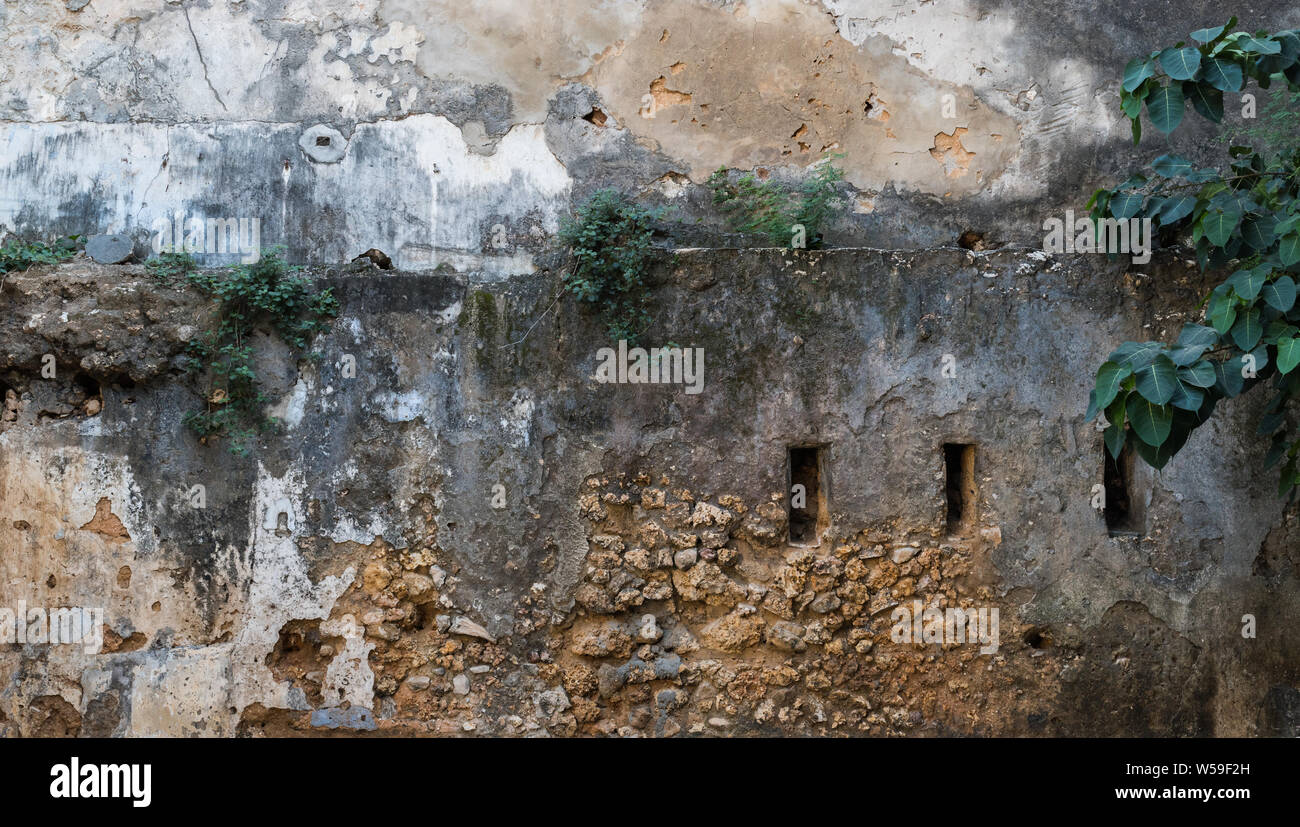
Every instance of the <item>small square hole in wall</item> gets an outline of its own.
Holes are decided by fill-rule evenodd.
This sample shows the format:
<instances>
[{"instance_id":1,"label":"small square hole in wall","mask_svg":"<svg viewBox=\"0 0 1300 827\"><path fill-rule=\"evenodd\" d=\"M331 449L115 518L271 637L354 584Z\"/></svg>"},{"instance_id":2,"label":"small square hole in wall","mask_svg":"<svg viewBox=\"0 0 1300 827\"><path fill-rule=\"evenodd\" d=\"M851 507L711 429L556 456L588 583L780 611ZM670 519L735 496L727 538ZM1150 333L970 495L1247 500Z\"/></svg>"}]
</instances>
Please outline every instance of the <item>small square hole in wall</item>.
<instances>
[{"instance_id":1,"label":"small square hole in wall","mask_svg":"<svg viewBox=\"0 0 1300 827\"><path fill-rule=\"evenodd\" d=\"M1104 515L1107 528L1110 536L1129 536L1142 534L1145 529L1141 503L1134 490L1135 461L1133 452L1127 444L1122 450L1117 461L1103 445L1102 449L1104 460Z\"/></svg>"},{"instance_id":2,"label":"small square hole in wall","mask_svg":"<svg viewBox=\"0 0 1300 827\"><path fill-rule=\"evenodd\" d=\"M974 524L977 510L977 492L975 478L975 444L945 443L943 449L945 469L946 517L947 532L951 537L966 534Z\"/></svg>"},{"instance_id":3,"label":"small square hole in wall","mask_svg":"<svg viewBox=\"0 0 1300 827\"><path fill-rule=\"evenodd\" d=\"M820 544L820 534L825 525L827 514L825 495L825 482L822 464L823 450L821 446L796 446L788 449L789 508L788 517L789 543L814 546Z\"/></svg>"}]
</instances>

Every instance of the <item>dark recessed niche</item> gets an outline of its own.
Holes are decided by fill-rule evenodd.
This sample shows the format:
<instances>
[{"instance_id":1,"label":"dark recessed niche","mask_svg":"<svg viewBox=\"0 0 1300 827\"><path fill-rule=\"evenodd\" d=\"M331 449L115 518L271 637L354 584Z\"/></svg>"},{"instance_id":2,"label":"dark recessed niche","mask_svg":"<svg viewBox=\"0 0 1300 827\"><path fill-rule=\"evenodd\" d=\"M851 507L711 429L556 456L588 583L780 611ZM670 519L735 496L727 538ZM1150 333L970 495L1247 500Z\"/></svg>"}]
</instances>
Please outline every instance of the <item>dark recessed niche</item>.
<instances>
[{"instance_id":1,"label":"dark recessed niche","mask_svg":"<svg viewBox=\"0 0 1300 827\"><path fill-rule=\"evenodd\" d=\"M965 534L974 523L977 509L977 493L975 479L975 444L945 443L943 449L945 469L946 517L947 532L950 536Z\"/></svg>"},{"instance_id":2,"label":"dark recessed niche","mask_svg":"<svg viewBox=\"0 0 1300 827\"><path fill-rule=\"evenodd\" d=\"M1048 649L1051 645L1051 641L1047 627L1032 627L1025 632L1023 639L1025 643L1033 649Z\"/></svg>"},{"instance_id":3,"label":"dark recessed niche","mask_svg":"<svg viewBox=\"0 0 1300 827\"><path fill-rule=\"evenodd\" d=\"M1141 503L1135 495L1133 488L1135 466L1133 452L1127 445L1122 449L1119 458L1115 460L1103 444L1104 478L1104 491L1105 495L1104 514L1107 529L1111 536L1127 536L1144 533L1144 524Z\"/></svg>"},{"instance_id":4,"label":"dark recessed niche","mask_svg":"<svg viewBox=\"0 0 1300 827\"><path fill-rule=\"evenodd\" d=\"M74 377L74 382L86 397L97 397L101 395L101 390L99 381L85 372L78 372Z\"/></svg>"},{"instance_id":5,"label":"dark recessed niche","mask_svg":"<svg viewBox=\"0 0 1300 827\"><path fill-rule=\"evenodd\" d=\"M823 452L821 446L795 446L788 449L789 491L789 543L815 545L819 542L820 531L826 513L822 458Z\"/></svg>"}]
</instances>

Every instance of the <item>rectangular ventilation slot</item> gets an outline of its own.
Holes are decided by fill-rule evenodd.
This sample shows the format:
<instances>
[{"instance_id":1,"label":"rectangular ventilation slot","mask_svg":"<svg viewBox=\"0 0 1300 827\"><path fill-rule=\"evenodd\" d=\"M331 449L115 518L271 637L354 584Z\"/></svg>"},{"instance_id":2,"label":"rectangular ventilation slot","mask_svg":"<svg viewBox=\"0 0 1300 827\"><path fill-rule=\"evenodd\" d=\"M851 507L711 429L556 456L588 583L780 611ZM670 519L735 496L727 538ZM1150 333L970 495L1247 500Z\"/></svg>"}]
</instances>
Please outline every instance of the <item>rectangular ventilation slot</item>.
<instances>
[{"instance_id":1,"label":"rectangular ventilation slot","mask_svg":"<svg viewBox=\"0 0 1300 827\"><path fill-rule=\"evenodd\" d=\"M977 502L977 494L975 482L975 445L946 443L943 447L945 465L946 513L947 531L949 535L960 535L966 533L975 521Z\"/></svg>"},{"instance_id":2,"label":"rectangular ventilation slot","mask_svg":"<svg viewBox=\"0 0 1300 827\"><path fill-rule=\"evenodd\" d=\"M1117 462L1103 444L1104 466L1104 515L1107 528L1111 536L1123 536L1143 533L1143 521L1140 506L1133 494L1134 456L1128 445L1123 448Z\"/></svg>"},{"instance_id":3,"label":"rectangular ventilation slot","mask_svg":"<svg viewBox=\"0 0 1300 827\"><path fill-rule=\"evenodd\" d=\"M819 541L820 524L824 513L821 466L821 449L817 447L790 447L788 455L790 492L789 523L789 542L794 543L816 545Z\"/></svg>"}]
</instances>

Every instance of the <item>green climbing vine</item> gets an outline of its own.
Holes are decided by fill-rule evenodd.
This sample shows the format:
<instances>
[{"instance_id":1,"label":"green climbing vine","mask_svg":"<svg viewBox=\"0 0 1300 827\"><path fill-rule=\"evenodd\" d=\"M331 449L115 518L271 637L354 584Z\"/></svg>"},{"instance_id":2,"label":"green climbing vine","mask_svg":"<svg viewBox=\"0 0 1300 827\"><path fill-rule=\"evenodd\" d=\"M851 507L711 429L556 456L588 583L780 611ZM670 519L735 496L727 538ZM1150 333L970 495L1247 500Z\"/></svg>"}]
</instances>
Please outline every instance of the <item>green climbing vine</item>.
<instances>
[{"instance_id":1,"label":"green climbing vine","mask_svg":"<svg viewBox=\"0 0 1300 827\"><path fill-rule=\"evenodd\" d=\"M1165 154L1152 161L1149 175L1137 173L1115 188L1097 190L1089 204L1093 220L1146 218L1191 240L1201 269L1223 269L1231 274L1203 300L1204 319L1186 322L1176 342L1124 342L1098 369L1088 408L1089 420L1104 411L1107 423L1104 439L1111 456L1118 457L1127 443L1154 468L1161 468L1183 447L1192 431L1207 421L1218 403L1263 384L1273 388L1257 432L1271 441L1265 467L1282 464L1278 492L1293 495L1300 482L1300 440L1289 434L1288 404L1300 396L1300 323L1296 278L1300 273L1300 150L1294 135L1277 134L1278 124L1296 123L1277 113L1256 135L1257 145L1231 144L1225 168L1203 168L1178 155ZM1235 17L1224 26L1192 32L1190 40L1131 60L1125 68L1120 105L1131 123L1135 144L1141 140L1141 114L1144 104L1149 122L1166 135L1181 124L1188 103L1198 115L1219 124L1224 116L1224 93L1241 93L1249 79L1265 89L1276 83L1300 93L1300 31L1234 33Z\"/></svg>"},{"instance_id":2,"label":"green climbing vine","mask_svg":"<svg viewBox=\"0 0 1300 827\"><path fill-rule=\"evenodd\" d=\"M200 270L186 253L167 253L150 260L147 267L158 282L172 286L189 285L219 303L214 326L187 342L187 369L201 378L204 388L204 408L187 414L184 422L202 440L225 438L232 453L246 455L256 434L277 424L263 412L267 398L261 390L256 372L252 333L261 326L273 329L293 350L304 351L313 335L328 328L327 320L337 315L339 304L329 288L317 292L310 279L300 274L300 268L287 266L277 249L253 263L212 270Z\"/></svg>"}]
</instances>

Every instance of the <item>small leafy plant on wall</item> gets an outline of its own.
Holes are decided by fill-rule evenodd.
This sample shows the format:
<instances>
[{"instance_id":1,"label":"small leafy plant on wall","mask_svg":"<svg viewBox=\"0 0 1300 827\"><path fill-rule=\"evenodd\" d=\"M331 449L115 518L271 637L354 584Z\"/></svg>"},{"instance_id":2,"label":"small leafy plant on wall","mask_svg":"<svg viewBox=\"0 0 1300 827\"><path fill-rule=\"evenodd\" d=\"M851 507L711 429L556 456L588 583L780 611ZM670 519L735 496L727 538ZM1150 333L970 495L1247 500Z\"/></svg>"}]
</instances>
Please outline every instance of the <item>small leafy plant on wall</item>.
<instances>
[{"instance_id":1,"label":"small leafy plant on wall","mask_svg":"<svg viewBox=\"0 0 1300 827\"><path fill-rule=\"evenodd\" d=\"M148 268L161 284L193 287L218 303L214 326L187 343L187 369L199 377L204 387L204 409L188 413L184 421L202 442L223 437L232 453L246 456L256 435L278 424L263 412L268 398L262 393L256 372L252 335L260 328L272 328L294 351L304 352L312 336L328 328L328 320L338 315L338 302L329 288L317 292L311 280L286 264L277 248L253 263L212 270L199 270L190 256L182 253L165 253L149 261Z\"/></svg>"},{"instance_id":2,"label":"small leafy plant on wall","mask_svg":"<svg viewBox=\"0 0 1300 827\"><path fill-rule=\"evenodd\" d=\"M569 248L574 264L564 275L564 289L579 301L598 309L613 339L634 342L650 321L645 304L646 278L651 266L662 253L653 244L654 226L663 216L663 210L640 207L626 195L614 189L603 189L596 192L576 210L575 215L561 220L559 240Z\"/></svg>"},{"instance_id":3,"label":"small leafy plant on wall","mask_svg":"<svg viewBox=\"0 0 1300 827\"><path fill-rule=\"evenodd\" d=\"M838 183L843 180L843 173L833 162L844 155L832 155L815 165L813 173L797 185L782 184L770 179L760 180L752 173L736 175L721 167L711 175L707 183L713 194L713 203L726 217L733 230L742 234L759 236L775 246L795 248L820 248L824 241L823 228L838 202Z\"/></svg>"},{"instance_id":4,"label":"small leafy plant on wall","mask_svg":"<svg viewBox=\"0 0 1300 827\"><path fill-rule=\"evenodd\" d=\"M1098 369L1087 418L1104 411L1108 425L1103 436L1108 450L1117 459L1127 443L1151 466L1160 469L1182 448L1193 430L1208 421L1217 404L1263 384L1272 390L1257 432L1271 441L1265 466L1281 465L1279 493L1294 495L1300 480L1300 441L1290 433L1285 410L1300 392L1300 322L1296 278L1300 268L1300 148L1294 134L1270 133L1253 146L1233 144L1222 168L1200 168L1184 157L1166 154L1152 161L1149 174L1136 174L1114 189L1098 189L1089 204L1097 228L1103 219L1149 219L1157 226L1191 238L1201 269L1221 268L1231 274L1203 300L1204 323L1186 322L1176 342L1123 342ZM1179 126L1187 108L1217 124L1223 121L1226 94L1242 93L1249 79L1264 89L1275 83L1300 92L1300 31L1234 33L1235 17L1224 26L1192 32L1189 41L1131 60L1125 69L1120 104L1131 123L1135 144L1142 138L1140 117L1144 104L1151 124L1167 135Z\"/></svg>"},{"instance_id":5,"label":"small leafy plant on wall","mask_svg":"<svg viewBox=\"0 0 1300 827\"><path fill-rule=\"evenodd\" d=\"M23 271L36 264L51 264L61 262L76 254L80 236L69 236L50 244L40 241L11 240L0 246L0 274Z\"/></svg>"},{"instance_id":6,"label":"small leafy plant on wall","mask_svg":"<svg viewBox=\"0 0 1300 827\"><path fill-rule=\"evenodd\" d=\"M664 218L664 209L639 206L632 198L615 189L600 189L576 209L574 215L561 220L559 239L572 255L573 264L564 277L564 289L579 301L599 309L611 337L634 343L650 322L645 302L649 269L663 254L653 243L656 225ZM733 183L727 170L719 169L707 180L715 203L738 232L760 236L778 246L817 248L824 242L823 227L838 203L837 185L844 173L834 166L832 155L817 165L815 172L797 187L759 180L751 173L742 174Z\"/></svg>"}]
</instances>

